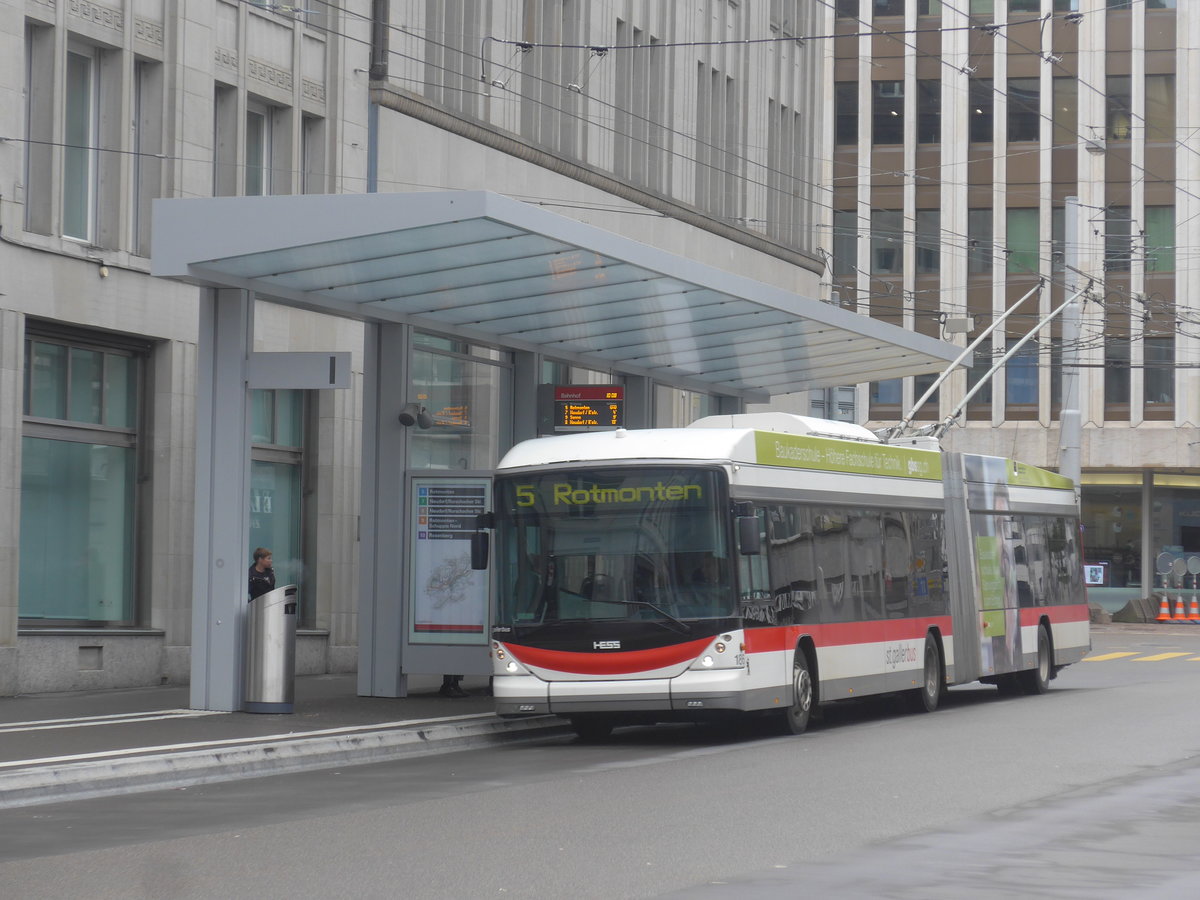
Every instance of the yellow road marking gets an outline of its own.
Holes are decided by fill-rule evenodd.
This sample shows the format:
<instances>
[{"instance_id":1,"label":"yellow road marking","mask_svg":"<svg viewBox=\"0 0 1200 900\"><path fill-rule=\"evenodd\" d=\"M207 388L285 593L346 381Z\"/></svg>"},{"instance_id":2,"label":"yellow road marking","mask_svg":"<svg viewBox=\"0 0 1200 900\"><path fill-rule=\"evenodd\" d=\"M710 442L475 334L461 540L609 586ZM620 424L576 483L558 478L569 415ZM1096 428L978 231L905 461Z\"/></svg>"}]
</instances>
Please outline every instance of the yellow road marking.
<instances>
[{"instance_id":1,"label":"yellow road marking","mask_svg":"<svg viewBox=\"0 0 1200 900\"><path fill-rule=\"evenodd\" d=\"M1083 661L1105 661L1133 656L1136 656L1138 652L1132 651L1126 652L1114 652L1101 655L1091 656L1085 657Z\"/></svg>"},{"instance_id":2,"label":"yellow road marking","mask_svg":"<svg viewBox=\"0 0 1200 900\"><path fill-rule=\"evenodd\" d=\"M1133 661L1160 661L1190 655L1188 652L1168 652L1139 658Z\"/></svg>"}]
</instances>

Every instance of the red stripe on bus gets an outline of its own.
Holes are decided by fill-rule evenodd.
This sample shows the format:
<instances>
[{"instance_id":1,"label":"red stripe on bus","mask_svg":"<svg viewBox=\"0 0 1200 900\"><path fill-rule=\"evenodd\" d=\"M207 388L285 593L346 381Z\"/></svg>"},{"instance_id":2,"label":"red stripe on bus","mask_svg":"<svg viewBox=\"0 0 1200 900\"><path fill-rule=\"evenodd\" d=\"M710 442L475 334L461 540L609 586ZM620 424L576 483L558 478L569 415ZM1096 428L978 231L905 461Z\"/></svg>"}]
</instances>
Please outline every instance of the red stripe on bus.
<instances>
[{"instance_id":1,"label":"red stripe on bus","mask_svg":"<svg viewBox=\"0 0 1200 900\"><path fill-rule=\"evenodd\" d=\"M746 629L745 638L747 653L775 652L792 649L801 635L810 635L818 646L824 647L923 639L930 628L938 628L944 636L952 635L952 619L947 616L908 619L863 621L840 623L778 626Z\"/></svg>"},{"instance_id":2,"label":"red stripe on bus","mask_svg":"<svg viewBox=\"0 0 1200 900\"><path fill-rule=\"evenodd\" d=\"M1026 608L1021 608L1019 618L1021 626L1036 626L1043 617L1048 618L1051 624L1063 624L1090 621L1090 613L1087 604L1066 605Z\"/></svg>"},{"instance_id":3,"label":"red stripe on bus","mask_svg":"<svg viewBox=\"0 0 1200 900\"><path fill-rule=\"evenodd\" d=\"M651 649L631 651L603 651L585 652L559 651L505 643L505 647L520 662L530 666L562 672L595 675L622 675L671 667L694 660L712 641L712 636L703 639Z\"/></svg>"}]
</instances>

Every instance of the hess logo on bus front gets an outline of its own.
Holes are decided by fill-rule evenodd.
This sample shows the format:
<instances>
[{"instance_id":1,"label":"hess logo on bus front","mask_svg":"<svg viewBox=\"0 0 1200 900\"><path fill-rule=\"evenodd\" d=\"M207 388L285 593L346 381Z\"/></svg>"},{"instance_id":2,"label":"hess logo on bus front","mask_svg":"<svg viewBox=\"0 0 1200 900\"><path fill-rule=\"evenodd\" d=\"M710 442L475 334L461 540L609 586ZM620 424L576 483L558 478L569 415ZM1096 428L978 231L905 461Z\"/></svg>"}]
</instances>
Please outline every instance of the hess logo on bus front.
<instances>
[{"instance_id":1,"label":"hess logo on bus front","mask_svg":"<svg viewBox=\"0 0 1200 900\"><path fill-rule=\"evenodd\" d=\"M617 650L621 649L621 642L618 640L605 640L601 641L593 641L593 650Z\"/></svg>"}]
</instances>

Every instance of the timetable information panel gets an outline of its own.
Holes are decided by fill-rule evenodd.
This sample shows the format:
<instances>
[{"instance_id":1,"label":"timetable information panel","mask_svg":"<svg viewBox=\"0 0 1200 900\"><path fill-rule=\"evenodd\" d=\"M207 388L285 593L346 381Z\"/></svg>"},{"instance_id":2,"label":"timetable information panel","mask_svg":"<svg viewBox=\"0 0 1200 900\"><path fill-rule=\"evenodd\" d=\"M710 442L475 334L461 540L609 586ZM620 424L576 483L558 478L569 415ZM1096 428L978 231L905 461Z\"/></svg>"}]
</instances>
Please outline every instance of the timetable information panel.
<instances>
[{"instance_id":1,"label":"timetable information panel","mask_svg":"<svg viewBox=\"0 0 1200 900\"><path fill-rule=\"evenodd\" d=\"M571 385L567 386L553 386L550 401L549 432L556 433L624 428L624 388L619 385Z\"/></svg>"}]
</instances>

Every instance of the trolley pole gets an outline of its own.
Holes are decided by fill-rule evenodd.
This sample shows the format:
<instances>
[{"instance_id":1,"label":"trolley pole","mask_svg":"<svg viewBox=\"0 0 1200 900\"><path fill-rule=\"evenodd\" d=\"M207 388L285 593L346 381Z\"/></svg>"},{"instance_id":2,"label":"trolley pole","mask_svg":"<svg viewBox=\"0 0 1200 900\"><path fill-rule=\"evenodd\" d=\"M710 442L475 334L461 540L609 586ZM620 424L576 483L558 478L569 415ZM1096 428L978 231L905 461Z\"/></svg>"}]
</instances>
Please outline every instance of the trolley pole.
<instances>
[{"instance_id":1,"label":"trolley pole","mask_svg":"<svg viewBox=\"0 0 1200 900\"><path fill-rule=\"evenodd\" d=\"M1060 416L1060 473L1075 482L1076 504L1080 501L1081 453L1081 433L1080 372L1079 363L1082 302L1076 297L1063 312L1062 332L1062 402ZM1066 197L1065 216L1064 253L1065 291L1069 297L1077 293L1077 266L1079 259L1079 220L1080 210L1078 196Z\"/></svg>"}]
</instances>

